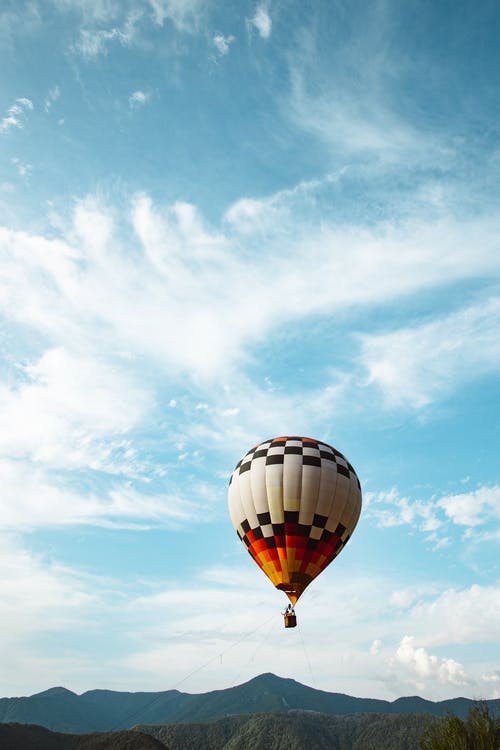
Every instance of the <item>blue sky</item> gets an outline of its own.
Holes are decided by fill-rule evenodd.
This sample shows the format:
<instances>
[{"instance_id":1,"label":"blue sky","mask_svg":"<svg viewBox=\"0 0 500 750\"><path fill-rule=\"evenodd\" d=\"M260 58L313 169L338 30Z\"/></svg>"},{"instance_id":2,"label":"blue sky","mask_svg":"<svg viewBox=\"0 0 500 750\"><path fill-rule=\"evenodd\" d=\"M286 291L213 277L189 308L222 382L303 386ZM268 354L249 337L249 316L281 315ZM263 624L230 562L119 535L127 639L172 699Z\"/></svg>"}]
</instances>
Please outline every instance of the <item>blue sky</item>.
<instances>
[{"instance_id":1,"label":"blue sky","mask_svg":"<svg viewBox=\"0 0 500 750\"><path fill-rule=\"evenodd\" d=\"M59 684L78 692L97 687L126 690L183 689L192 692L228 687L267 670L333 691L387 698L416 693L431 698L500 696L499 472L500 267L498 39L500 16L497 3L357 2L218 2L206 0L6 0L0 10L0 406L3 427L0 437L0 623L0 695L28 694ZM280 611L287 601L256 568L236 538L227 514L227 482L234 465L253 444L279 434L302 434L330 442L350 459L362 481L364 507L358 527L346 550L303 595L298 609L301 632L283 630Z\"/></svg>"}]
</instances>

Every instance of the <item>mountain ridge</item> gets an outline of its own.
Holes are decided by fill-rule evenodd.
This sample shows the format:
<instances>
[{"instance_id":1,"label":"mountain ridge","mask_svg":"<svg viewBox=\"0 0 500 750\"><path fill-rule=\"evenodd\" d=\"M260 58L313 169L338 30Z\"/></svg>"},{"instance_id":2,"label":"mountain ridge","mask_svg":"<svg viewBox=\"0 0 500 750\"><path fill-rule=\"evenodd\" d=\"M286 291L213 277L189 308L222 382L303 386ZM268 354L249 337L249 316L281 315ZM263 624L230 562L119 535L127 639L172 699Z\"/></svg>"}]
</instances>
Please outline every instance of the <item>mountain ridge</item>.
<instances>
[{"instance_id":1,"label":"mountain ridge","mask_svg":"<svg viewBox=\"0 0 500 750\"><path fill-rule=\"evenodd\" d=\"M82 733L128 729L139 724L143 725L211 722L229 716L255 714L282 714L295 710L316 712L331 716L367 713L372 714L423 714L443 716L451 712L463 718L476 701L463 697L433 702L416 696L404 696L391 701L373 698L362 698L321 690L304 685L290 678L283 678L270 673L265 673L237 686L200 693L185 693L175 690L152 692L125 692L100 689L86 691L80 695L61 687L51 688L29 697L0 698L0 723L16 722L22 724L36 724L55 731L71 733ZM500 699L485 701L493 710L500 710Z\"/></svg>"}]
</instances>

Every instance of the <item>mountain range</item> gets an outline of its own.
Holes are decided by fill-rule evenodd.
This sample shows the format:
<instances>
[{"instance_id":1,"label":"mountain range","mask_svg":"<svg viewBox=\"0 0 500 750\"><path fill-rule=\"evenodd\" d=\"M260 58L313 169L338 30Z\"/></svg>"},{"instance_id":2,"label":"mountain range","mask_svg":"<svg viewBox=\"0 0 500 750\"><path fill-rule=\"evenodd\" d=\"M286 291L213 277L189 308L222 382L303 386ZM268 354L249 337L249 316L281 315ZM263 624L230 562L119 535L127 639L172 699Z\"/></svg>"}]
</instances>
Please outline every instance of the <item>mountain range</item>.
<instances>
[{"instance_id":1,"label":"mountain range","mask_svg":"<svg viewBox=\"0 0 500 750\"><path fill-rule=\"evenodd\" d=\"M339 693L333 693L308 687L291 679L283 678L267 673L256 677L241 685L200 694L190 694L172 690L160 692L122 692L106 690L91 690L79 695L62 687L56 687L28 697L0 698L0 723L36 724L55 731L78 734L126 729L139 725L159 725L213 722L229 716L255 714L288 714L293 711L321 713L330 716L357 714L384 714L399 715L422 714L443 716L450 712L464 718L474 703L471 699L463 698L434 702L416 696L400 698L394 701L354 697ZM492 712L500 710L500 699L485 701Z\"/></svg>"}]
</instances>

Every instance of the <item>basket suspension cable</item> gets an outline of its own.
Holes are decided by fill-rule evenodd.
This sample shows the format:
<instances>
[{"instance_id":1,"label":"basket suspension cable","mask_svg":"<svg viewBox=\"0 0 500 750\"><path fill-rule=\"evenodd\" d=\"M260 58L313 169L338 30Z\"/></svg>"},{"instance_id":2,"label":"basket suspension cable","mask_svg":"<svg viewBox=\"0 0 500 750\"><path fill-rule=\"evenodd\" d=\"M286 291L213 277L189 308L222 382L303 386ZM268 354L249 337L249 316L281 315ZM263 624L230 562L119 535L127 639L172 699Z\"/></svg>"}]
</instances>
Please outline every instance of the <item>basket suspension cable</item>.
<instances>
[{"instance_id":1,"label":"basket suspension cable","mask_svg":"<svg viewBox=\"0 0 500 750\"><path fill-rule=\"evenodd\" d=\"M178 687L192 676L197 673L216 660L220 658L225 654L262 628L276 616L274 615L262 622L253 630L246 633L222 651L218 651L216 654L196 668L172 686L169 690L176 690ZM161 691L159 695L155 695L153 699L140 708L132 712L121 719L107 731L114 731L124 724L125 721L129 722L139 715L152 708L154 704L160 701L166 691Z\"/></svg>"},{"instance_id":2,"label":"basket suspension cable","mask_svg":"<svg viewBox=\"0 0 500 750\"><path fill-rule=\"evenodd\" d=\"M240 678L243 672L252 661L257 653L261 648L264 642L268 639L274 623L274 617L268 619L268 621L270 624L269 628L265 632L263 638L258 642L257 646L245 664L239 669L237 674L231 684L233 686L235 686Z\"/></svg>"},{"instance_id":3,"label":"basket suspension cable","mask_svg":"<svg viewBox=\"0 0 500 750\"><path fill-rule=\"evenodd\" d=\"M317 688L316 683L311 664L306 647L305 643L300 626L297 625L298 629L306 660L308 666L312 681L314 687Z\"/></svg>"},{"instance_id":4,"label":"basket suspension cable","mask_svg":"<svg viewBox=\"0 0 500 750\"><path fill-rule=\"evenodd\" d=\"M224 655L263 627L274 618L274 614L271 618L269 618L263 622L253 630L245 634L226 648L216 654L208 660L199 666L175 684L171 689L178 689L176 688L192 676L200 671L214 661L220 658Z\"/></svg>"}]
</instances>

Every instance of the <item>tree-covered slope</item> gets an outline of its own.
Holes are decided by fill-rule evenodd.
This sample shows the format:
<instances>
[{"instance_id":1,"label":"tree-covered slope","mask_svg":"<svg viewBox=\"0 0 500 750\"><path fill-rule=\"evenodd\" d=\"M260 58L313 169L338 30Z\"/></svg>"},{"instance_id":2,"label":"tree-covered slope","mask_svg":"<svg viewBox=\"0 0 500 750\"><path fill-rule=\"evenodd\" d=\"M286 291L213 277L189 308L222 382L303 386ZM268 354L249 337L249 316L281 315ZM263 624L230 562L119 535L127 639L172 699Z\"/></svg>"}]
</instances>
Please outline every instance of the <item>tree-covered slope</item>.
<instances>
[{"instance_id":1,"label":"tree-covered slope","mask_svg":"<svg viewBox=\"0 0 500 750\"><path fill-rule=\"evenodd\" d=\"M135 731L125 731L79 735L65 734L51 731L40 726L9 723L0 725L0 750L159 750L168 750L163 743L149 734L145 734Z\"/></svg>"},{"instance_id":2,"label":"tree-covered slope","mask_svg":"<svg viewBox=\"0 0 500 750\"><path fill-rule=\"evenodd\" d=\"M421 736L428 717L372 714L361 714L335 717L308 711L291 711L285 714L260 714L230 717L209 723L154 726L141 726L137 728L158 738L173 750L394 750L418 750Z\"/></svg>"}]
</instances>

